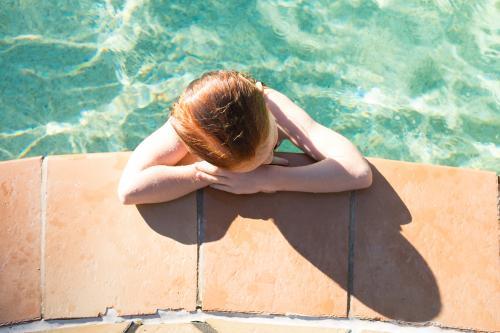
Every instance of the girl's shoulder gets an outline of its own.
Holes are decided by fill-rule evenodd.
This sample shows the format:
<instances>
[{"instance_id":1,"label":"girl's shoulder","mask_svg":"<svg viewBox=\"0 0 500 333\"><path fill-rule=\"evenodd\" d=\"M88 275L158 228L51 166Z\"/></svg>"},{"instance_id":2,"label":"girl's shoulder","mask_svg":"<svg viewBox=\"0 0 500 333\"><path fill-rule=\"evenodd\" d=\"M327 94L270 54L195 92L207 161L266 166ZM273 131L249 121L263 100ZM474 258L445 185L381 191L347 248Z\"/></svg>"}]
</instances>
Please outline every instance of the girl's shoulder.
<instances>
[{"instance_id":1,"label":"girl's shoulder","mask_svg":"<svg viewBox=\"0 0 500 333\"><path fill-rule=\"evenodd\" d=\"M305 111L284 94L274 89L265 89L265 98L266 104L269 110L274 116L278 125L286 139L314 159L318 161L324 158L325 152L329 150L332 145L324 141L332 138L338 141L340 146L345 145L346 139L332 130L318 123Z\"/></svg>"},{"instance_id":2,"label":"girl's shoulder","mask_svg":"<svg viewBox=\"0 0 500 333\"><path fill-rule=\"evenodd\" d=\"M156 165L170 165L187 164L185 159L189 159L191 154L188 151L185 145L176 133L171 124L170 118L163 125L148 136L135 148L127 164L126 168L132 171L140 171L148 167Z\"/></svg>"},{"instance_id":3,"label":"girl's shoulder","mask_svg":"<svg viewBox=\"0 0 500 333\"><path fill-rule=\"evenodd\" d=\"M303 134L305 127L315 121L302 109L282 93L265 85L264 90L264 98L266 106L275 118L279 129L279 135L280 133L279 142L283 139L288 139L294 143L295 143L297 137L299 137Z\"/></svg>"}]
</instances>

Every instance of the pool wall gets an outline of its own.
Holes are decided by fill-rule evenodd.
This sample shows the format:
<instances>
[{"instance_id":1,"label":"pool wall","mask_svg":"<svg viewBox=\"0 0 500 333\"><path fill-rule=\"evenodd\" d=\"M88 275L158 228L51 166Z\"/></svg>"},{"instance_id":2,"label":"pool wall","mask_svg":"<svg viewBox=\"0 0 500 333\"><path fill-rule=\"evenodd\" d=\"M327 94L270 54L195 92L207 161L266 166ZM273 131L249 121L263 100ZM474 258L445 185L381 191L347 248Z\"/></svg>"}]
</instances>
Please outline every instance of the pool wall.
<instances>
[{"instance_id":1,"label":"pool wall","mask_svg":"<svg viewBox=\"0 0 500 333\"><path fill-rule=\"evenodd\" d=\"M117 197L117 183L131 152L36 157L0 162L0 326L0 332L17 332L80 325L114 324L117 332L131 331L135 319L143 324L185 322L223 322L211 325L219 332L239 332L236 327L246 324L306 326L335 329L339 332L373 330L377 332L465 330L500 331L500 302L498 210L498 176L493 172L369 158L374 176L372 186L367 189L337 193L278 192L237 195L211 189L203 189L167 203L122 206ZM276 153L291 160L291 167L313 163L305 154Z\"/></svg>"}]
</instances>

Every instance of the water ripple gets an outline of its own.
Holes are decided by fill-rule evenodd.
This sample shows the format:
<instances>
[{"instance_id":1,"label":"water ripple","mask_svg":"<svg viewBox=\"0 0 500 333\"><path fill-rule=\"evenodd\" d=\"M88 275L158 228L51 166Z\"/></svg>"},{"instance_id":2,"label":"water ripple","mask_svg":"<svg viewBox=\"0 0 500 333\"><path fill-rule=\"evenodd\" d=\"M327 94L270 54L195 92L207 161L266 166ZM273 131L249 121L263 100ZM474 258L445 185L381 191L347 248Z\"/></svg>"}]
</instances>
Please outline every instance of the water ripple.
<instances>
[{"instance_id":1,"label":"water ripple","mask_svg":"<svg viewBox=\"0 0 500 333\"><path fill-rule=\"evenodd\" d=\"M442 0L411 2L401 0L337 1L320 0L312 2L284 0L222 2L217 0L187 3L174 0L82 1L64 5L46 0L40 0L35 7L30 1L17 3L0 13L0 61L0 158L24 157L39 154L131 150L145 137L165 121L169 107L189 82L208 70L227 68L248 71L267 84L285 93L319 121L351 139L365 155L477 168L500 171L500 35L500 13L495 0L460 1ZM287 142L281 149L296 151Z\"/></svg>"}]
</instances>

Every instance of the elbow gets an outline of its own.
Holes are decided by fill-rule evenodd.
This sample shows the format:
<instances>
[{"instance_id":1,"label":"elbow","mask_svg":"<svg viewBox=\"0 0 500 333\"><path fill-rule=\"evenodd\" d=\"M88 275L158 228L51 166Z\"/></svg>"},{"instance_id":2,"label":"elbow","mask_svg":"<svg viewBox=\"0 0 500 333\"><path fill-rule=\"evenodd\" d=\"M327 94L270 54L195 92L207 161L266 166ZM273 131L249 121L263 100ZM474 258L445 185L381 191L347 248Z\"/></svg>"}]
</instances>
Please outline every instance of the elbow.
<instances>
[{"instance_id":1,"label":"elbow","mask_svg":"<svg viewBox=\"0 0 500 333\"><path fill-rule=\"evenodd\" d=\"M357 188L355 189L364 189L370 187L372 184L373 178L372 171L368 163L365 163L365 165L357 171L354 175L354 176L356 180Z\"/></svg>"},{"instance_id":2,"label":"elbow","mask_svg":"<svg viewBox=\"0 0 500 333\"><path fill-rule=\"evenodd\" d=\"M124 192L119 189L117 193L119 202L124 205L126 205L130 204L130 199L128 193Z\"/></svg>"},{"instance_id":3,"label":"elbow","mask_svg":"<svg viewBox=\"0 0 500 333\"><path fill-rule=\"evenodd\" d=\"M127 205L134 204L133 200L132 199L132 192L123 186L121 184L118 188L117 194L119 202L124 205Z\"/></svg>"}]
</instances>

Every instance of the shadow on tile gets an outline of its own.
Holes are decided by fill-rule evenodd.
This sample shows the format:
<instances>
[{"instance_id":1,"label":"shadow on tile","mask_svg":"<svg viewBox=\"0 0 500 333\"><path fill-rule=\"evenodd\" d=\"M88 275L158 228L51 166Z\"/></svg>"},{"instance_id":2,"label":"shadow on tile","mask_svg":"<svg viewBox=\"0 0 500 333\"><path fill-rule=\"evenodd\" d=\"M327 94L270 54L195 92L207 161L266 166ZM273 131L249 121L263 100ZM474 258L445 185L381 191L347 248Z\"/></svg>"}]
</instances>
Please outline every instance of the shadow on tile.
<instances>
[{"instance_id":1,"label":"shadow on tile","mask_svg":"<svg viewBox=\"0 0 500 333\"><path fill-rule=\"evenodd\" d=\"M144 220L150 228L159 234L166 236L183 244L197 244L197 232L196 193L194 192L172 201L164 203L144 204L135 205L137 209Z\"/></svg>"},{"instance_id":2,"label":"shadow on tile","mask_svg":"<svg viewBox=\"0 0 500 333\"><path fill-rule=\"evenodd\" d=\"M350 193L316 193L286 192L237 195L211 189L204 189L204 216L206 223L203 227L205 243L215 242L227 237L226 233L234 220L242 217L249 223L257 223L261 220L272 220L282 235L295 250L342 288L361 302L361 306L351 307L350 315L362 317L382 317L413 322L423 322L431 320L441 311L441 301L436 280L426 261L418 252L400 233L400 225L411 223L411 214L396 192L373 164L374 181L372 187L366 190L356 191L355 197L354 252L354 273L350 277L354 287L349 291L348 274L349 205ZM193 244L197 241L181 225L187 221L179 219L166 223L161 217L172 213L171 203L149 205L140 205L139 209L146 222L157 232L185 244ZM276 155L288 158L291 166L305 165L314 162L303 154L280 153ZM224 252L219 250L217 262L224 263ZM368 312L362 309L363 305L368 308Z\"/></svg>"},{"instance_id":3,"label":"shadow on tile","mask_svg":"<svg viewBox=\"0 0 500 333\"><path fill-rule=\"evenodd\" d=\"M438 315L442 307L439 290L436 279L428 264L415 247L400 233L401 229L400 225L412 223L412 217L409 210L391 185L375 166L371 164L374 180L371 188L356 192L355 213L354 269L352 294L359 302L352 300L351 316L380 318L379 314L387 318L413 322L421 322L430 321ZM426 221L417 221L421 223Z\"/></svg>"}]
</instances>

